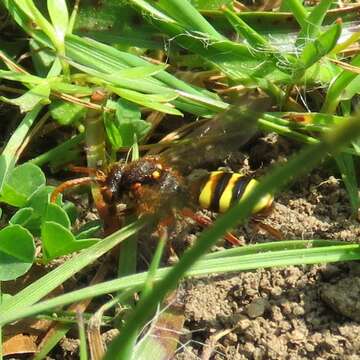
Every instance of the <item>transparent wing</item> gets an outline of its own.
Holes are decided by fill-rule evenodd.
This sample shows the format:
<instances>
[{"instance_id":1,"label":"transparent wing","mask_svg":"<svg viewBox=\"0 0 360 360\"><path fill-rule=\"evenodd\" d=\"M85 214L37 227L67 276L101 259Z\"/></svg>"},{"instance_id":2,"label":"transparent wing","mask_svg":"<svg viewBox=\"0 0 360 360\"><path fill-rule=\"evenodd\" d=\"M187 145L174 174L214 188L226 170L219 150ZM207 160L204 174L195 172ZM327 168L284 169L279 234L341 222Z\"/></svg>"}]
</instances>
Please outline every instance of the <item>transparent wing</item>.
<instances>
[{"instance_id":1,"label":"transparent wing","mask_svg":"<svg viewBox=\"0 0 360 360\"><path fill-rule=\"evenodd\" d=\"M192 132L178 143L163 151L160 155L166 162L181 170L184 174L201 165L226 156L230 152L238 149L248 141L257 131L257 120L265 110L269 108L269 103L268 99L261 98L250 101L245 104L243 102L232 105L225 111L219 114Z\"/></svg>"}]
</instances>

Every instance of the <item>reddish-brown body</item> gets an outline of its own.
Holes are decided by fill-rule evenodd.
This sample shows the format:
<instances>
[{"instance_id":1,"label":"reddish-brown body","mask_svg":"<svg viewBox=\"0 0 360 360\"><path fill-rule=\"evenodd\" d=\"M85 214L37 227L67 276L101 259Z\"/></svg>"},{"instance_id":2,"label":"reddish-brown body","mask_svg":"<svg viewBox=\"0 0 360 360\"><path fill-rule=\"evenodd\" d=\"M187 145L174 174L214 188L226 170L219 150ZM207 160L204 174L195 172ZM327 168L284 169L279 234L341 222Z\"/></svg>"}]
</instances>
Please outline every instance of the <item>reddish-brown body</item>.
<instances>
[{"instance_id":1,"label":"reddish-brown body","mask_svg":"<svg viewBox=\"0 0 360 360\"><path fill-rule=\"evenodd\" d=\"M185 179L179 172L168 165L158 156L148 156L127 164L117 164L112 167L107 175L103 193L104 199L110 204L126 203L127 209L134 211L139 215L143 214L156 215L164 215L173 207L182 207L189 203L189 193L187 184Z\"/></svg>"}]
</instances>

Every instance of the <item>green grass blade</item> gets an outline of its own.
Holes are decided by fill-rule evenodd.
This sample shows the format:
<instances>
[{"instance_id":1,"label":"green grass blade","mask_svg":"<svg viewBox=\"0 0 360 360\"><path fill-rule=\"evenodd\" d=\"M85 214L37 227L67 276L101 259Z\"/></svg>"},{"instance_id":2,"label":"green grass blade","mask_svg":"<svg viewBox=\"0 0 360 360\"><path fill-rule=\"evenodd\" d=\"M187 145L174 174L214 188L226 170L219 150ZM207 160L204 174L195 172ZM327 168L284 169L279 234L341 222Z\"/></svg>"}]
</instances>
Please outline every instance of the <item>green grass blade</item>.
<instances>
[{"instance_id":1,"label":"green grass blade","mask_svg":"<svg viewBox=\"0 0 360 360\"><path fill-rule=\"evenodd\" d=\"M278 242L279 245L272 244L281 250L258 252L261 244L235 249L226 250L222 251L222 256L214 256L208 255L186 272L186 277L232 272L245 271L260 268L278 266L309 264L356 260L360 258L359 244L336 245L344 242L340 242L325 240L294 240L297 246L291 246L290 241L284 241L285 248L290 248L286 251L281 245L282 242ZM17 307L14 311L0 312L0 325L2 325L43 312L50 311L56 307L67 305L85 299L118 291L124 291L128 293L134 292L140 290L143 286L148 276L148 272L131 275L120 279L112 280L67 293L31 306L27 304ZM157 271L154 280L157 282L169 274L172 268L162 268ZM234 255L234 250L240 251L240 255ZM319 247L310 248L311 244L319 245ZM326 243L334 244L326 247ZM256 253L252 248L256 246ZM268 243L265 247L269 248Z\"/></svg>"},{"instance_id":2,"label":"green grass blade","mask_svg":"<svg viewBox=\"0 0 360 360\"><path fill-rule=\"evenodd\" d=\"M305 28L306 26L306 20L308 16L307 10L305 8L302 4L302 1L298 0L288 0L282 2L283 6L282 4L281 10L284 11L291 10L298 23L300 24L301 28ZM287 6L286 7L286 8L283 7Z\"/></svg>"},{"instance_id":3,"label":"green grass blade","mask_svg":"<svg viewBox=\"0 0 360 360\"><path fill-rule=\"evenodd\" d=\"M337 41L341 35L342 27L341 22L337 22L331 26L328 30L320 34L317 39L311 42L307 43L299 57L298 63L296 65L294 71L294 83L298 81L304 74L306 69L310 68L312 65L316 64L336 46Z\"/></svg>"},{"instance_id":4,"label":"green grass blade","mask_svg":"<svg viewBox=\"0 0 360 360\"><path fill-rule=\"evenodd\" d=\"M283 241L279 241L266 243L262 243L250 245L242 247L238 247L215 252L214 253L206 254L204 258L209 259L218 258L222 258L234 256L256 254L262 252L274 251L287 250L292 250L308 248L318 248L326 246L344 245L344 241L328 240L287 240Z\"/></svg>"},{"instance_id":5,"label":"green grass blade","mask_svg":"<svg viewBox=\"0 0 360 360\"><path fill-rule=\"evenodd\" d=\"M226 17L236 32L246 40L252 47L256 48L260 47L265 48L271 48L270 44L265 37L264 37L256 31L244 21L241 17L237 16L234 12L227 8L224 8L223 10Z\"/></svg>"},{"instance_id":6,"label":"green grass blade","mask_svg":"<svg viewBox=\"0 0 360 360\"><path fill-rule=\"evenodd\" d=\"M96 65L95 69L103 70L103 66L107 66L110 71L119 70L129 67L133 67L146 66L151 65L147 61L135 55L118 50L115 48L91 39L85 39L75 35L68 35L66 38L66 44L67 56L83 65L91 66L92 65ZM205 92L197 90L196 88L176 78L176 77L165 71L161 71L154 76L154 78L172 88L199 95L206 93L210 96L210 92Z\"/></svg>"},{"instance_id":7,"label":"green grass blade","mask_svg":"<svg viewBox=\"0 0 360 360\"><path fill-rule=\"evenodd\" d=\"M162 21L164 21L170 23L175 23L176 21L170 17L166 15L163 11L159 10L155 7L150 4L146 1L142 0L132 0L133 3L143 10L147 12L149 12L153 14L159 19Z\"/></svg>"},{"instance_id":8,"label":"green grass blade","mask_svg":"<svg viewBox=\"0 0 360 360\"><path fill-rule=\"evenodd\" d=\"M280 135L290 138L303 143L310 144L314 144L319 142L319 140L311 136L304 134L303 134L292 129L290 127L280 123L277 121L270 121L266 119L262 118L260 118L258 124L259 122L259 128L267 132L275 132Z\"/></svg>"},{"instance_id":9,"label":"green grass blade","mask_svg":"<svg viewBox=\"0 0 360 360\"><path fill-rule=\"evenodd\" d=\"M334 113L341 99L341 94L348 84L358 76L358 74L351 72L347 70L343 70L331 83L327 91L326 95L325 100L322 107L321 112L328 113ZM357 55L351 60L350 65L355 66L360 66L360 55Z\"/></svg>"},{"instance_id":10,"label":"green grass blade","mask_svg":"<svg viewBox=\"0 0 360 360\"><path fill-rule=\"evenodd\" d=\"M155 253L153 257L149 268L148 273L144 286L142 293L142 296L146 296L153 288L156 276L156 273L160 265L162 255L163 255L164 250L166 242L168 239L166 238L167 234L161 234L156 249Z\"/></svg>"},{"instance_id":11,"label":"green grass blade","mask_svg":"<svg viewBox=\"0 0 360 360\"><path fill-rule=\"evenodd\" d=\"M78 326L79 338L80 342L79 346L80 352L80 360L86 360L88 359L87 346L86 335L85 330L84 321L82 313L78 313L77 316Z\"/></svg>"},{"instance_id":12,"label":"green grass blade","mask_svg":"<svg viewBox=\"0 0 360 360\"><path fill-rule=\"evenodd\" d=\"M317 35L320 30L320 26L321 26L326 15L327 11L330 7L333 1L331 0L321 0L319 4L313 8L313 9L306 19L305 23L302 28L298 35L297 39L294 46L300 47L304 46L308 41L312 41L313 37Z\"/></svg>"},{"instance_id":13,"label":"green grass blade","mask_svg":"<svg viewBox=\"0 0 360 360\"><path fill-rule=\"evenodd\" d=\"M37 105L28 113L25 116L21 122L8 141L0 157L0 191L9 172L13 169L16 164L18 160L18 150L22 145L31 128L34 124L37 118L37 117L43 106L41 105Z\"/></svg>"},{"instance_id":14,"label":"green grass blade","mask_svg":"<svg viewBox=\"0 0 360 360\"><path fill-rule=\"evenodd\" d=\"M136 273L137 254L137 236L135 235L125 240L121 246L121 250L119 256L118 277L123 277L132 274Z\"/></svg>"},{"instance_id":15,"label":"green grass blade","mask_svg":"<svg viewBox=\"0 0 360 360\"><path fill-rule=\"evenodd\" d=\"M217 40L223 40L223 36L217 32L213 26L208 22L188 0L161 0L157 2L157 6L161 8L174 19L178 21L181 24L186 24L188 28L193 31L197 31L201 33L207 34L211 37Z\"/></svg>"},{"instance_id":16,"label":"green grass blade","mask_svg":"<svg viewBox=\"0 0 360 360\"><path fill-rule=\"evenodd\" d=\"M311 249L311 248L263 252L255 254L234 256L226 257L226 261L223 257L202 260L192 268L190 272L197 276L218 272L242 271L281 266L321 263L355 260L360 257L360 244L349 244L345 245L323 246Z\"/></svg>"},{"instance_id":17,"label":"green grass blade","mask_svg":"<svg viewBox=\"0 0 360 360\"><path fill-rule=\"evenodd\" d=\"M68 323L62 324L58 323L60 324L55 328L55 332L51 335L51 337L46 339L46 341L45 345L43 344L36 354L34 356L33 360L41 360L46 359L46 358L48 354L59 342L67 333L70 329L74 327L74 323Z\"/></svg>"},{"instance_id":18,"label":"green grass blade","mask_svg":"<svg viewBox=\"0 0 360 360\"><path fill-rule=\"evenodd\" d=\"M41 166L42 166L48 163L63 157L67 157L64 154L72 149L82 142L84 139L84 133L77 135L70 139L65 141L57 146L43 153L35 158L31 159L30 162L36 165Z\"/></svg>"},{"instance_id":19,"label":"green grass blade","mask_svg":"<svg viewBox=\"0 0 360 360\"><path fill-rule=\"evenodd\" d=\"M348 154L340 154L336 156L335 155L335 159L339 169L349 197L353 216L357 217L358 213L359 206L359 202L358 185L355 170L354 161L352 156Z\"/></svg>"}]
</instances>

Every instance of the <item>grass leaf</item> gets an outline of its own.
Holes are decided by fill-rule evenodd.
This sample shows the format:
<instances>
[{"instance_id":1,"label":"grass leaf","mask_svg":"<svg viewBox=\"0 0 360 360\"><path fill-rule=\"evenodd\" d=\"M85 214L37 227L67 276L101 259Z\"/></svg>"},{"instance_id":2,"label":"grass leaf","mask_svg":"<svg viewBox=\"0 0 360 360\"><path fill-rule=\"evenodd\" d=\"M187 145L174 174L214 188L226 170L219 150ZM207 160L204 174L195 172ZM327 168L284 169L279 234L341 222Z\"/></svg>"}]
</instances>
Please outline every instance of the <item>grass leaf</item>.
<instances>
[{"instance_id":1,"label":"grass leaf","mask_svg":"<svg viewBox=\"0 0 360 360\"><path fill-rule=\"evenodd\" d=\"M302 29L298 34L297 39L294 46L303 47L307 43L313 41L313 39L320 31L320 27L326 15L327 10L329 9L332 3L332 0L321 0L312 10L310 14L308 15L304 24L301 25Z\"/></svg>"},{"instance_id":2,"label":"grass leaf","mask_svg":"<svg viewBox=\"0 0 360 360\"><path fill-rule=\"evenodd\" d=\"M340 154L335 157L336 162L338 166L347 191L349 197L353 215L357 218L359 206L359 196L357 179L355 169L353 158L351 155L345 154Z\"/></svg>"},{"instance_id":3,"label":"grass leaf","mask_svg":"<svg viewBox=\"0 0 360 360\"><path fill-rule=\"evenodd\" d=\"M59 41L63 41L68 28L69 20L69 16L66 1L64 0L58 0L54 1L52 0L48 0L47 5L48 11L57 36Z\"/></svg>"},{"instance_id":4,"label":"grass leaf","mask_svg":"<svg viewBox=\"0 0 360 360\"><path fill-rule=\"evenodd\" d=\"M44 82L37 85L18 98L13 99L7 98L3 96L0 96L0 100L13 105L19 106L21 112L27 112L34 109L38 105L45 105L50 103L49 97L50 95L50 88L48 82Z\"/></svg>"}]
</instances>

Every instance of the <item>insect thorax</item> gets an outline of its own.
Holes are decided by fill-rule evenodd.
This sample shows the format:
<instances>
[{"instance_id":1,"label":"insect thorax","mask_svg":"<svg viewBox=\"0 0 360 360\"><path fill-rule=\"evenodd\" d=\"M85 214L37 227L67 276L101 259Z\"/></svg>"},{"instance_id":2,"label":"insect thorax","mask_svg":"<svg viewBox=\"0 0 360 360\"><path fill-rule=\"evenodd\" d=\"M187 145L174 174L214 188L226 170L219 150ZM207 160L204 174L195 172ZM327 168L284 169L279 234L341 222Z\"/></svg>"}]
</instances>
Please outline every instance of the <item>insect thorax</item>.
<instances>
[{"instance_id":1,"label":"insect thorax","mask_svg":"<svg viewBox=\"0 0 360 360\"><path fill-rule=\"evenodd\" d=\"M145 157L131 163L117 166L110 170L107 180L107 185L113 196L112 201L123 203L132 208L138 213L147 212L154 213L161 212L163 209L171 207L179 207L185 205L187 196L187 187L184 178L175 170L163 162L157 157Z\"/></svg>"}]
</instances>

